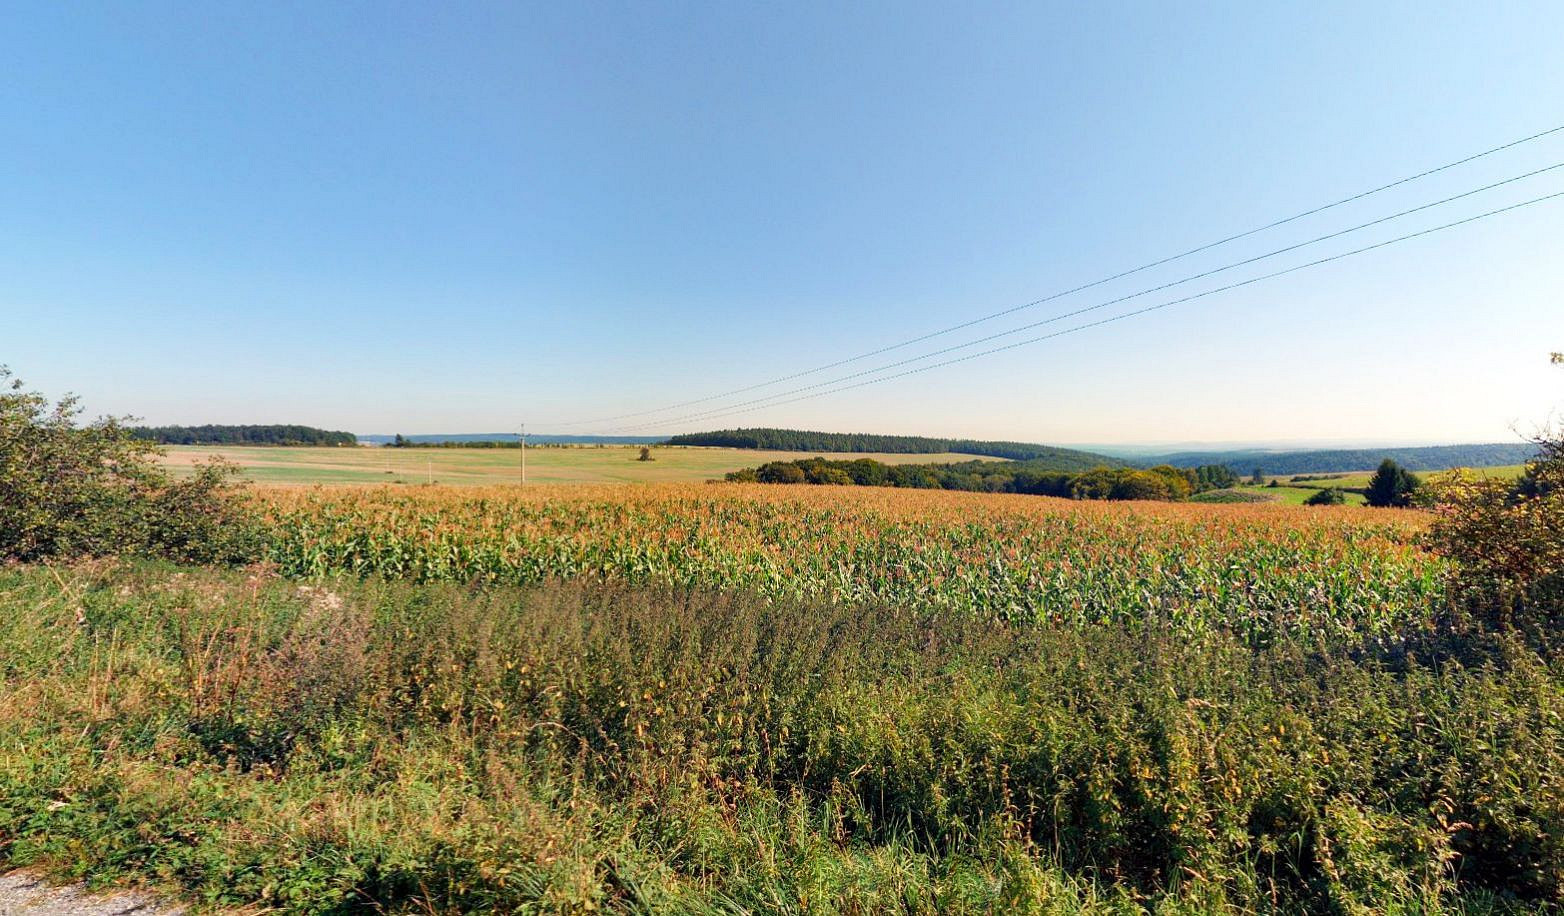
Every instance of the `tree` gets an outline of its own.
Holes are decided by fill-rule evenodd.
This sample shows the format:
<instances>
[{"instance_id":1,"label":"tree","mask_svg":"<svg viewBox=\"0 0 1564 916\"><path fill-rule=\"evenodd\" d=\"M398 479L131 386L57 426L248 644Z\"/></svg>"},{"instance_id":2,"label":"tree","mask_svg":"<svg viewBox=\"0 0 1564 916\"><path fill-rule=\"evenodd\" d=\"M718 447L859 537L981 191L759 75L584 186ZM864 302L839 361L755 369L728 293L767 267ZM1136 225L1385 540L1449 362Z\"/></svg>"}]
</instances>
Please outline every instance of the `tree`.
<instances>
[{"instance_id":1,"label":"tree","mask_svg":"<svg viewBox=\"0 0 1564 916\"><path fill-rule=\"evenodd\" d=\"M774 483L789 484L805 482L805 472L795 464L788 462L772 462L759 467L756 472L756 479L762 483Z\"/></svg>"},{"instance_id":2,"label":"tree","mask_svg":"<svg viewBox=\"0 0 1564 916\"><path fill-rule=\"evenodd\" d=\"M1345 503L1345 494L1340 488L1330 487L1316 491L1304 500L1304 505L1315 506L1330 506L1341 505Z\"/></svg>"},{"instance_id":3,"label":"tree","mask_svg":"<svg viewBox=\"0 0 1564 916\"><path fill-rule=\"evenodd\" d=\"M1257 467L1252 472L1250 481L1252 485L1257 486L1263 485L1264 481L1264 476L1261 468Z\"/></svg>"},{"instance_id":4,"label":"tree","mask_svg":"<svg viewBox=\"0 0 1564 916\"><path fill-rule=\"evenodd\" d=\"M1199 492L1215 489L1225 489L1236 485L1239 479L1230 468L1224 465L1204 465L1195 469L1196 486L1194 491Z\"/></svg>"},{"instance_id":5,"label":"tree","mask_svg":"<svg viewBox=\"0 0 1564 916\"><path fill-rule=\"evenodd\" d=\"M1117 478L1112 470L1107 468L1097 468L1076 476L1070 485L1069 496L1074 499L1110 499Z\"/></svg>"},{"instance_id":6,"label":"tree","mask_svg":"<svg viewBox=\"0 0 1564 916\"><path fill-rule=\"evenodd\" d=\"M643 462L648 462L654 460L651 454L651 449L648 447L642 446L639 451L639 456L636 460Z\"/></svg>"},{"instance_id":7,"label":"tree","mask_svg":"<svg viewBox=\"0 0 1564 916\"><path fill-rule=\"evenodd\" d=\"M1365 491L1365 495L1368 505L1378 507L1405 507L1411 505L1413 495L1421 484L1421 480L1403 468L1392 459L1385 458L1371 479Z\"/></svg>"},{"instance_id":8,"label":"tree","mask_svg":"<svg viewBox=\"0 0 1564 916\"><path fill-rule=\"evenodd\" d=\"M1148 469L1145 473L1160 479L1166 495L1140 498L1155 498L1177 500L1184 500L1195 491L1198 482L1194 471L1163 464Z\"/></svg>"},{"instance_id":9,"label":"tree","mask_svg":"<svg viewBox=\"0 0 1564 916\"><path fill-rule=\"evenodd\" d=\"M1168 478L1150 471L1130 471L1119 474L1110 491L1108 498L1114 500L1166 500L1174 498Z\"/></svg>"},{"instance_id":10,"label":"tree","mask_svg":"<svg viewBox=\"0 0 1564 916\"><path fill-rule=\"evenodd\" d=\"M885 486L888 477L886 465L871 459L858 459L848 463L845 470L855 484L863 486Z\"/></svg>"},{"instance_id":11,"label":"tree","mask_svg":"<svg viewBox=\"0 0 1564 916\"><path fill-rule=\"evenodd\" d=\"M410 447L411 442L399 433L395 435L393 440L390 444L391 447L402 448Z\"/></svg>"}]
</instances>

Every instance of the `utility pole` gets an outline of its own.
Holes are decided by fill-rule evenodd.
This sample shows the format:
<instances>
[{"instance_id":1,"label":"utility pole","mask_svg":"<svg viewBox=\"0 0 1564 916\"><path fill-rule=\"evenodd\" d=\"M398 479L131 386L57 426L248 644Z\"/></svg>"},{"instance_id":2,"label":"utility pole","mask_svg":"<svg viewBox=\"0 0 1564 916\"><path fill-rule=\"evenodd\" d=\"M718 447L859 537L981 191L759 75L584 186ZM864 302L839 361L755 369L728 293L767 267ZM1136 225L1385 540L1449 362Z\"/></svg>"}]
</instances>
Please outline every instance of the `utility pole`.
<instances>
[{"instance_id":1,"label":"utility pole","mask_svg":"<svg viewBox=\"0 0 1564 916\"><path fill-rule=\"evenodd\" d=\"M520 427L520 473L521 485L525 487L526 481L526 437L525 422Z\"/></svg>"}]
</instances>

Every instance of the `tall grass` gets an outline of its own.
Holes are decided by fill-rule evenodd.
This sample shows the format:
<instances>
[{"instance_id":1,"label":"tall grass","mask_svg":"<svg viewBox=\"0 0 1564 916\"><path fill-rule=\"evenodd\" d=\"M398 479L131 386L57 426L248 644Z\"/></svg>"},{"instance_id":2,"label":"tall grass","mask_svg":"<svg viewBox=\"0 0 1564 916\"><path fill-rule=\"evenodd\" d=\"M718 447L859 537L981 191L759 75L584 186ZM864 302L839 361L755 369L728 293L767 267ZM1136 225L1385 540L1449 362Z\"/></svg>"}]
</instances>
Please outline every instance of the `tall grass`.
<instances>
[{"instance_id":1,"label":"tall grass","mask_svg":"<svg viewBox=\"0 0 1564 916\"><path fill-rule=\"evenodd\" d=\"M100 879L142 877L216 904L258 903L288 911L980 912L1371 912L1483 912L1543 908L1564 893L1564 666L1503 640L1476 658L1386 663L1280 634L1263 647L1214 627L1193 634L1168 614L1144 614L1139 625L1035 626L930 607L758 598L644 584L496 586L329 580L301 586L269 575L134 565L0 571L0 863L35 863Z\"/></svg>"}]
</instances>

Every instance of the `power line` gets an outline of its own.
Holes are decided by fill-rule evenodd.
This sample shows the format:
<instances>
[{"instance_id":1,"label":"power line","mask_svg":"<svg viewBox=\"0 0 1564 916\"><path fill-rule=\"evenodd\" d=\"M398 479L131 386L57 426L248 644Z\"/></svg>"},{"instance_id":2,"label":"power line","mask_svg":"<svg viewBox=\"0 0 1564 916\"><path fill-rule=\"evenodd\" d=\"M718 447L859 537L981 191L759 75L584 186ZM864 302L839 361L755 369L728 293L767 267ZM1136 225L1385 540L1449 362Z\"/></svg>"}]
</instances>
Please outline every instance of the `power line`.
<instances>
[{"instance_id":1,"label":"power line","mask_svg":"<svg viewBox=\"0 0 1564 916\"><path fill-rule=\"evenodd\" d=\"M894 380L1109 324L1279 277L1428 235L1543 202L1564 197L1564 190L1391 239L1231 284L1065 329L881 377L869 379L825 391L819 391L773 403L715 411L631 426L623 429L636 429L702 419L793 403Z\"/></svg>"},{"instance_id":2,"label":"power line","mask_svg":"<svg viewBox=\"0 0 1564 916\"><path fill-rule=\"evenodd\" d=\"M1127 277L1345 205L1551 135L1564 131L1564 125L1559 125L1365 191L1273 221L1257 227L1084 284L906 340L823 365L712 395L656 408L589 420L567 421L555 424L565 426L593 425L654 414L718 400L836 368L952 333Z\"/></svg>"},{"instance_id":3,"label":"power line","mask_svg":"<svg viewBox=\"0 0 1564 916\"><path fill-rule=\"evenodd\" d=\"M719 414L732 408L764 406L767 402L901 367L1017 334L1039 327L1113 306L1134 299L1228 271L1349 234L1402 217L1436 207L1563 167L1564 161L1452 196L1265 253L1112 299L916 356L763 397L698 412L683 419L698 419L705 414ZM656 420L641 424L633 424L625 428L636 429L658 424Z\"/></svg>"},{"instance_id":4,"label":"power line","mask_svg":"<svg viewBox=\"0 0 1564 916\"><path fill-rule=\"evenodd\" d=\"M1254 263L1451 202L1563 167L1561 162L1449 197L1312 239L1103 302L1056 315L1007 330L916 356L772 395L713 409L702 413L718 413L736 407L762 406L767 402L805 391L822 388L918 362L1013 335L1062 320L1078 316ZM655 423L628 426L633 430Z\"/></svg>"}]
</instances>

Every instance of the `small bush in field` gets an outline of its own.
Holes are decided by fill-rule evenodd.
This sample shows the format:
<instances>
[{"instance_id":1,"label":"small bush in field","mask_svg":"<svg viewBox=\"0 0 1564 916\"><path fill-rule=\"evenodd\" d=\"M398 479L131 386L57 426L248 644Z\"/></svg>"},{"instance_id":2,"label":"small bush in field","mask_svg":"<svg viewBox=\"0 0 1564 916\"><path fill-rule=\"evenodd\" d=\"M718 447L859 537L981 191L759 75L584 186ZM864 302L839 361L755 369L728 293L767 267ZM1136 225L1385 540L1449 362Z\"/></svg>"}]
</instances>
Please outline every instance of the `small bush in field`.
<instances>
[{"instance_id":1,"label":"small bush in field","mask_svg":"<svg viewBox=\"0 0 1564 916\"><path fill-rule=\"evenodd\" d=\"M122 553L163 556L186 561L230 561L250 558L260 550L257 531L230 491L231 468L218 463L201 466L191 478L175 481L156 461L158 446L134 437L113 417L78 426L78 401L70 396L52 405L43 395L25 390L22 382L0 366L0 558L30 561L60 557L105 555Z\"/></svg>"},{"instance_id":2,"label":"small bush in field","mask_svg":"<svg viewBox=\"0 0 1564 916\"><path fill-rule=\"evenodd\" d=\"M1343 505L1346 501L1345 494L1340 488L1330 487L1315 492L1305 499L1303 504L1311 506L1328 506Z\"/></svg>"},{"instance_id":3,"label":"small bush in field","mask_svg":"<svg viewBox=\"0 0 1564 916\"><path fill-rule=\"evenodd\" d=\"M1529 463L1519 481L1484 478L1460 471L1435 481L1429 501L1438 517L1429 534L1434 549L1454 560L1458 567L1457 586L1477 614L1504 622L1513 621L1518 615L1550 617L1564 611L1564 435L1540 438L1538 458Z\"/></svg>"}]
</instances>

